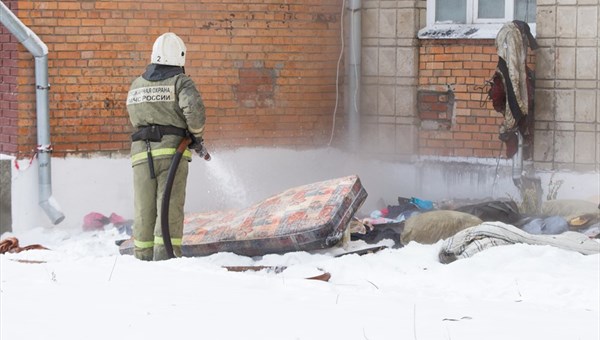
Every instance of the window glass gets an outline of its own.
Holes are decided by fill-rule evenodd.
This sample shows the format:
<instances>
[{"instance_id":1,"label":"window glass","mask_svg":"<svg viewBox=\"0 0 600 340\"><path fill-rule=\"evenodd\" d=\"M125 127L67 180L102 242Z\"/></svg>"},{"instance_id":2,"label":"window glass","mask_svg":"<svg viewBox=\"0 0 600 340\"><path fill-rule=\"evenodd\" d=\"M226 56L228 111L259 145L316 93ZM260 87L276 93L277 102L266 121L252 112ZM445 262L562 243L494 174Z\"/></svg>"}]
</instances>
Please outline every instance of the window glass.
<instances>
[{"instance_id":1,"label":"window glass","mask_svg":"<svg viewBox=\"0 0 600 340\"><path fill-rule=\"evenodd\" d=\"M483 19L500 19L505 17L505 0L478 0L478 18Z\"/></svg>"},{"instance_id":2,"label":"window glass","mask_svg":"<svg viewBox=\"0 0 600 340\"><path fill-rule=\"evenodd\" d=\"M514 19L519 20L530 23L535 23L536 15L536 0L515 0L514 9Z\"/></svg>"},{"instance_id":3,"label":"window glass","mask_svg":"<svg viewBox=\"0 0 600 340\"><path fill-rule=\"evenodd\" d=\"M438 22L466 23L466 13L467 15L466 4L467 0L437 0L436 3L435 21Z\"/></svg>"}]
</instances>

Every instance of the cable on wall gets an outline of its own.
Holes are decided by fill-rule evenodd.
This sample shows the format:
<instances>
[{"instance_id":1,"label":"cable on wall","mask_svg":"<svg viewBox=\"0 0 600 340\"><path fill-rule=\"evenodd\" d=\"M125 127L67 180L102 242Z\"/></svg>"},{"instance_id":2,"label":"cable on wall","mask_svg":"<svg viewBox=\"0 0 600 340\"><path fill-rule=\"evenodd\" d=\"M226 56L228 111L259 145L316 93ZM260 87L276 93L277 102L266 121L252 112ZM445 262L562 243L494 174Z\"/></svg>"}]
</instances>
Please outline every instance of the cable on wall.
<instances>
[{"instance_id":1,"label":"cable on wall","mask_svg":"<svg viewBox=\"0 0 600 340\"><path fill-rule=\"evenodd\" d=\"M336 72L336 97L334 110L333 115L332 127L329 141L327 145L330 147L334 136L336 117L338 107L339 103L339 72L341 60L344 53L345 44L344 43L344 16L345 6L346 0L343 0L340 21L341 31L340 35L341 43L341 48L337 63Z\"/></svg>"}]
</instances>

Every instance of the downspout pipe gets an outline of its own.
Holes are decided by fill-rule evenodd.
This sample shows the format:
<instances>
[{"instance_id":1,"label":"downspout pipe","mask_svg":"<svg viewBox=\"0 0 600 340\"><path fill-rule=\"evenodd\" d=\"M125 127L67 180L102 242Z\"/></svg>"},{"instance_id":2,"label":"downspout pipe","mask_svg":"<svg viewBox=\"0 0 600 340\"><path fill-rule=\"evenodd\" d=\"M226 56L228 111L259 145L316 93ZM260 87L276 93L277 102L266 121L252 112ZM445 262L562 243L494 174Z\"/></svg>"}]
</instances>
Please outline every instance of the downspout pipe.
<instances>
[{"instance_id":1,"label":"downspout pipe","mask_svg":"<svg viewBox=\"0 0 600 340\"><path fill-rule=\"evenodd\" d=\"M348 88L349 92L347 104L348 112L348 129L349 147L352 152L358 151L360 136L360 115L359 111L360 105L361 60L361 53L362 49L361 44L362 37L361 32L361 11L362 7L361 0L349 0L348 5L348 9L350 13L350 26L349 49L349 63L348 73L349 83Z\"/></svg>"},{"instance_id":2,"label":"downspout pipe","mask_svg":"<svg viewBox=\"0 0 600 340\"><path fill-rule=\"evenodd\" d=\"M48 94L49 89L48 72L48 49L45 43L30 29L21 22L3 2L0 2L0 21L19 41L35 58L36 111L37 124L38 158L39 204L54 225L63 221L65 217L56 201L52 196L51 173L51 159L50 155L52 151L50 140L50 134Z\"/></svg>"},{"instance_id":3,"label":"downspout pipe","mask_svg":"<svg viewBox=\"0 0 600 340\"><path fill-rule=\"evenodd\" d=\"M514 185L520 189L524 188L523 187L522 174L523 176L523 137L518 129L515 133L517 137L518 142L518 146L516 154L513 157L512 173L512 177Z\"/></svg>"}]
</instances>

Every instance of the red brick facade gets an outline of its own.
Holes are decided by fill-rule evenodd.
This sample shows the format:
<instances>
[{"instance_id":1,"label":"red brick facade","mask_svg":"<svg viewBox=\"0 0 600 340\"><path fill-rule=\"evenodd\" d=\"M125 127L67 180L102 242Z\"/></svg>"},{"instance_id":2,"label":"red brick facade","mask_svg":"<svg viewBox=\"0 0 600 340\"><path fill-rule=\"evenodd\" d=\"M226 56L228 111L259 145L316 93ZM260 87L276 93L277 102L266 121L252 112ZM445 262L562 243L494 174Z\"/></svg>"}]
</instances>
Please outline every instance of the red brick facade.
<instances>
[{"instance_id":1,"label":"red brick facade","mask_svg":"<svg viewBox=\"0 0 600 340\"><path fill-rule=\"evenodd\" d=\"M493 75L498 61L494 39L478 40L466 39L462 40L447 39L443 40L422 40L419 52L419 114L421 121L421 127L419 135L419 153L423 155L432 155L466 157L499 157L503 145L498 138L499 127L503 119L502 115L495 111L487 96L488 87L487 83ZM532 53L529 59L533 59Z\"/></svg>"},{"instance_id":2,"label":"red brick facade","mask_svg":"<svg viewBox=\"0 0 600 340\"><path fill-rule=\"evenodd\" d=\"M17 81L18 77L17 58L17 50L18 42L16 38L8 33L8 30L2 25L0 25L0 153L9 154L16 152L18 143L17 138L18 120ZM16 1L3 1L10 8L16 8Z\"/></svg>"},{"instance_id":3,"label":"red brick facade","mask_svg":"<svg viewBox=\"0 0 600 340\"><path fill-rule=\"evenodd\" d=\"M124 103L130 82L141 73L148 62L153 41L164 32L173 31L182 37L188 48L186 71L198 85L207 106L207 143L210 147L277 146L301 148L324 146L329 140L336 99L336 73L341 44L340 19L342 0L299 0L283 3L269 0L243 3L218 0L192 1L15 1L4 1L25 24L33 30L49 47L51 139L55 156L128 152L131 129ZM419 118L417 153L421 155L480 157L498 157L502 146L497 136L502 117L487 100L487 82L492 76L497 60L494 40L420 40L417 103L413 113ZM36 149L36 128L34 66L33 58L2 25L0 33L1 55L0 153L29 157ZM340 107L337 114L336 133L343 131L344 109ZM344 87L340 75L340 93Z\"/></svg>"},{"instance_id":4,"label":"red brick facade","mask_svg":"<svg viewBox=\"0 0 600 340\"><path fill-rule=\"evenodd\" d=\"M422 128L419 137L419 153L448 156L481 157L497 157L502 143L497 139L498 127L502 120L502 116L493 110L492 104L486 101L485 84L492 76L497 62L496 51L493 40L422 40L420 49L419 78L419 88L431 91L439 91L441 95L454 94L455 100L453 104L443 116L447 124L432 129ZM421 121L428 119L421 114Z\"/></svg>"},{"instance_id":5,"label":"red brick facade","mask_svg":"<svg viewBox=\"0 0 600 340\"><path fill-rule=\"evenodd\" d=\"M314 147L328 143L336 97L336 68L341 46L340 25L341 0L263 1L254 3L217 0L195 1L137 1L4 1L17 16L48 45L50 97L51 138L55 156L74 154L128 152L130 125L124 103L130 82L143 71L148 62L153 42L158 35L171 30L181 36L188 48L186 71L198 85L207 106L207 143L224 147L259 146ZM2 26L2 67L0 84L2 91L0 152L25 157L35 150L36 136L34 69L33 58Z\"/></svg>"}]
</instances>

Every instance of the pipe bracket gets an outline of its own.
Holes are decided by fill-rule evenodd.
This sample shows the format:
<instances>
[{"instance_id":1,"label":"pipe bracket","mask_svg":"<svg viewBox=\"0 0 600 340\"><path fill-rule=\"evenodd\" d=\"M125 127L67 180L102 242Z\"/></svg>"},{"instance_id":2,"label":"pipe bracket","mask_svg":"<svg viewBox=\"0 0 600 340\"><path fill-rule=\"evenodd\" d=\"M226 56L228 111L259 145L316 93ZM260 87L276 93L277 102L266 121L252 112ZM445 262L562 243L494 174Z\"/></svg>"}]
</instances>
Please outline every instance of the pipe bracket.
<instances>
[{"instance_id":1,"label":"pipe bracket","mask_svg":"<svg viewBox=\"0 0 600 340\"><path fill-rule=\"evenodd\" d=\"M48 145L38 145L37 147L37 151L40 152L45 153L49 153L53 152L53 146L50 144L46 144Z\"/></svg>"}]
</instances>

